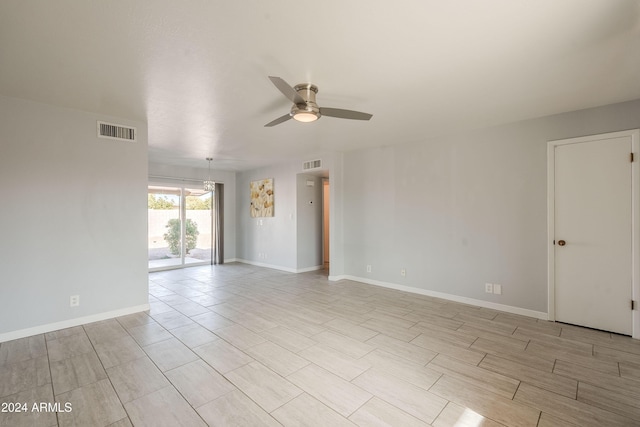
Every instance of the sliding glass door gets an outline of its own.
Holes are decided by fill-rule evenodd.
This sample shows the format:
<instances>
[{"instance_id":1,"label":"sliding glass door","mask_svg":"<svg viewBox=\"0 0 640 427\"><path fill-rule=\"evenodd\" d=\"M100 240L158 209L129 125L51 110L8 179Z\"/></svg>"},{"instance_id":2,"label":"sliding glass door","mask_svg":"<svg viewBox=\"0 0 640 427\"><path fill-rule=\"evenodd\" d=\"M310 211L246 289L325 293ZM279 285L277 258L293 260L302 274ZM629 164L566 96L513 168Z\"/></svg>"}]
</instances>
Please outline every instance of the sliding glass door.
<instances>
[{"instance_id":1,"label":"sliding glass door","mask_svg":"<svg viewBox=\"0 0 640 427\"><path fill-rule=\"evenodd\" d=\"M150 270L157 270L177 268L187 265L210 264L212 260L213 223L212 192L178 186L148 186L148 261Z\"/></svg>"},{"instance_id":2,"label":"sliding glass door","mask_svg":"<svg viewBox=\"0 0 640 427\"><path fill-rule=\"evenodd\" d=\"M182 264L182 233L181 220L182 200L180 188L154 186L150 186L148 190L148 245L149 269L176 267Z\"/></svg>"}]
</instances>

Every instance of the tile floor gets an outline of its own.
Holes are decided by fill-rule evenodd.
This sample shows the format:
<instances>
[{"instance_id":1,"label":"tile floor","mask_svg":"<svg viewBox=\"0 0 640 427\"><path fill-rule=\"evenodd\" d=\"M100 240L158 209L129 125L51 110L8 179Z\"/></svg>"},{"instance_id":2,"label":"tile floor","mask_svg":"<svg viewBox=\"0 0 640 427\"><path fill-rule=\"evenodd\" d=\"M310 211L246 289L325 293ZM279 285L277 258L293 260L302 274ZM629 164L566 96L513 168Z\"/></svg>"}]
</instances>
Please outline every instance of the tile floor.
<instances>
[{"instance_id":1,"label":"tile floor","mask_svg":"<svg viewBox=\"0 0 640 427\"><path fill-rule=\"evenodd\" d=\"M348 281L329 282L322 272L294 274L239 264L150 273L150 311L0 344L0 403L5 410L15 409L15 403L27 403L27 413L0 412L0 426L324 426L615 426L640 426L640 341L617 335L533 319ZM33 411L33 403L58 403L60 411Z\"/></svg>"}]
</instances>

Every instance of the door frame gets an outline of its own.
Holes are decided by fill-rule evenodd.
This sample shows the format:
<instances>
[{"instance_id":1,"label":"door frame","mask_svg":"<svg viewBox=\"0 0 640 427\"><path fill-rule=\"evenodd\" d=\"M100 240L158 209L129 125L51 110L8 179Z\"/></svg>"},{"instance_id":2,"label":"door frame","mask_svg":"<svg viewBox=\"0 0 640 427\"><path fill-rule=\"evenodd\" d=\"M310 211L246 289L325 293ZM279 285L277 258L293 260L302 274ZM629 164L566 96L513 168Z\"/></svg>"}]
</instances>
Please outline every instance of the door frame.
<instances>
[{"instance_id":1,"label":"door frame","mask_svg":"<svg viewBox=\"0 0 640 427\"><path fill-rule=\"evenodd\" d=\"M321 181L322 185L322 248L323 268L325 268L328 264L330 269L330 257L331 252L330 245L330 229L331 223L330 216L331 202L330 204L331 186L330 181L328 177L326 178L323 177ZM328 251L329 257L325 257ZM328 222L329 227L325 227Z\"/></svg>"},{"instance_id":2,"label":"door frame","mask_svg":"<svg viewBox=\"0 0 640 427\"><path fill-rule=\"evenodd\" d=\"M548 268L548 320L555 321L555 246L553 242L555 238L555 147L563 145L580 143L612 138L631 137L632 148L635 158L631 164L632 170L631 196L632 214L632 298L635 303L635 308L632 312L632 337L640 340L640 290L640 193L640 136L640 129L621 131L566 139L547 141L547 220L548 227L547 234Z\"/></svg>"}]
</instances>

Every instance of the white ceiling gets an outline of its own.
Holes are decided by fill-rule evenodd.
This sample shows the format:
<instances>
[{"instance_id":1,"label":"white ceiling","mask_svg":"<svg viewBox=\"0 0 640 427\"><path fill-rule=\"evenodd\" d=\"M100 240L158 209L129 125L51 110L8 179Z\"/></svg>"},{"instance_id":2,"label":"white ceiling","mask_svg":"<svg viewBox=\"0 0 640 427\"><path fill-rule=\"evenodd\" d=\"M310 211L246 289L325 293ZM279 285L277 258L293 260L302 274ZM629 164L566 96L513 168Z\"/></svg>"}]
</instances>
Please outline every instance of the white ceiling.
<instances>
[{"instance_id":1,"label":"white ceiling","mask_svg":"<svg viewBox=\"0 0 640 427\"><path fill-rule=\"evenodd\" d=\"M233 1L211 0L0 0L0 94L148 122L150 161L207 168L207 156L214 157L213 167L226 170L245 170L324 150L345 150L420 141L455 130L477 128L640 98L640 0L318 0L251 0ZM374 114L370 122L324 118L306 125L292 120L268 129L263 125L289 111L291 104L269 81L268 75L280 76L292 85L310 81L319 87L317 102L322 107L346 108Z\"/></svg>"}]
</instances>

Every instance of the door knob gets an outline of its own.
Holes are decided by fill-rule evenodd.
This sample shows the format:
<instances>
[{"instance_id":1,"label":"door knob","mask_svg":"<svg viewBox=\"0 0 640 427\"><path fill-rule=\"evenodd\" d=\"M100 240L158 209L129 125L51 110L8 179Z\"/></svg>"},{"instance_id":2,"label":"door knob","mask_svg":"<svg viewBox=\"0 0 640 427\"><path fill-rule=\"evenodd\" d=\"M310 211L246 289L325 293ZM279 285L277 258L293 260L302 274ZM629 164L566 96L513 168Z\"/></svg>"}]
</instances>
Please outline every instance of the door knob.
<instances>
[{"instance_id":1,"label":"door knob","mask_svg":"<svg viewBox=\"0 0 640 427\"><path fill-rule=\"evenodd\" d=\"M566 245L566 241L562 240L559 240L558 243L559 246L564 246Z\"/></svg>"}]
</instances>

